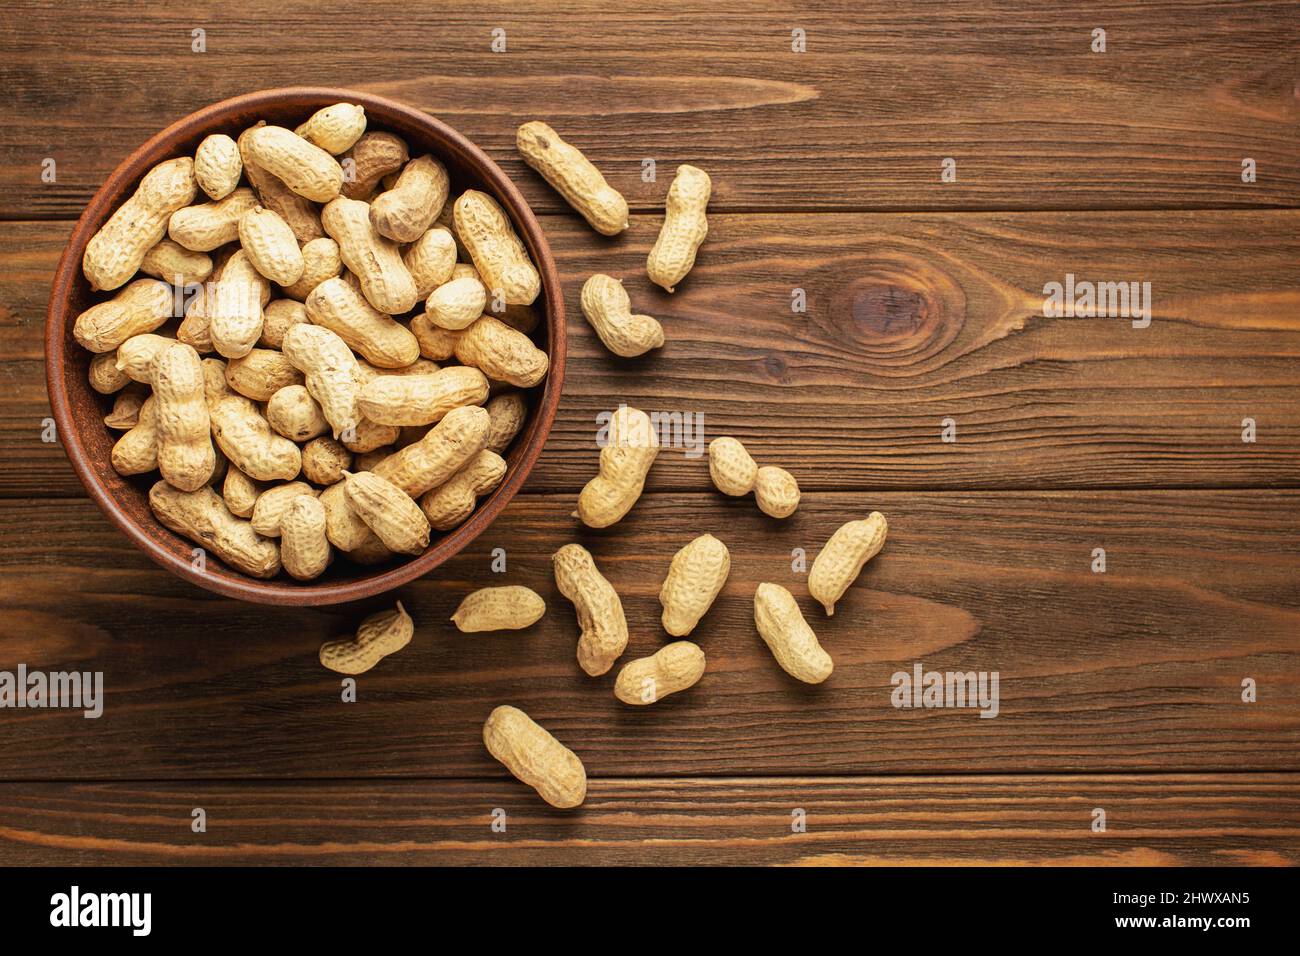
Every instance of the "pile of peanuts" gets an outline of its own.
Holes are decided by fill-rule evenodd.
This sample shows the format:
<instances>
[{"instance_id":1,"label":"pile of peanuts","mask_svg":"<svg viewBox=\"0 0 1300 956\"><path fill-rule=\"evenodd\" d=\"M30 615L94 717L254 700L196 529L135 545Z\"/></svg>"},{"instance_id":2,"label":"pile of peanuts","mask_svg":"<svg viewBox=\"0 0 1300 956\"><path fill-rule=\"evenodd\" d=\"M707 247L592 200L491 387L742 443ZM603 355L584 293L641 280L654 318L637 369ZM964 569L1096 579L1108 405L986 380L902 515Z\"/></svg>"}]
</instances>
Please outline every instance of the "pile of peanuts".
<instances>
[{"instance_id":1,"label":"pile of peanuts","mask_svg":"<svg viewBox=\"0 0 1300 956\"><path fill-rule=\"evenodd\" d=\"M585 799L588 778L580 758L522 710L505 704L492 710L483 727L483 741L491 755L556 808L578 807ZM580 492L574 516L590 528L606 528L622 520L637 503L660 447L655 427L646 412L623 405L611 414L606 442L599 455L598 472ZM607 674L628 646L629 631L620 596L599 570L590 551L571 542L552 555L556 588L575 608L578 625L577 662L587 676ZM520 153L601 235L614 235L628 228L628 204L581 152L541 122L522 125L516 138ZM720 594L732 567L727 545L710 533L686 543L672 558L659 594L662 628L675 639L688 637ZM707 233L705 209L712 188L708 175L694 166L681 166L668 192L665 220L646 264L650 279L671 293L686 276ZM762 582L754 594L754 621L759 634L784 672L805 683L818 684L830 677L834 665L786 587ZM801 498L796 478L782 467L758 465L738 439L720 436L709 444L709 470L714 485L722 494L739 497L753 492L759 510L781 520L795 513ZM884 547L888 522L874 511L867 518L844 523L817 554L808 576L808 590L829 615L868 562ZM629 297L619 280L597 273L582 286L581 309L605 347L617 356L634 357L665 344L663 328L654 317L632 314ZM674 640L651 655L624 664L612 688L618 701L635 706L649 705L696 685L706 670L704 650L689 640ZM320 648L323 665L347 675L363 672L410 642L414 624L401 605L365 619L355 639L332 641ZM466 596L451 618L457 629L467 633L524 629L546 614L544 598L525 586L483 588Z\"/></svg>"},{"instance_id":2,"label":"pile of peanuts","mask_svg":"<svg viewBox=\"0 0 1300 956\"><path fill-rule=\"evenodd\" d=\"M73 336L93 354L89 374L93 389L116 398L104 424L122 433L111 453L112 466L123 477L159 473L148 500L159 521L244 574L267 580L283 571L298 581L321 576L337 554L366 566L425 551L432 533L459 526L505 477L504 454L529 413L526 390L539 386L549 371L549 358L529 337L539 322L531 306L541 290L540 276L502 207L486 193L471 189L451 198L449 172L434 155L410 156L406 142L389 132L369 130L363 107L342 102L319 110L294 130L261 122L237 135L211 134L193 154L159 163L87 244L82 269L94 290L115 293L76 317Z\"/></svg>"}]
</instances>

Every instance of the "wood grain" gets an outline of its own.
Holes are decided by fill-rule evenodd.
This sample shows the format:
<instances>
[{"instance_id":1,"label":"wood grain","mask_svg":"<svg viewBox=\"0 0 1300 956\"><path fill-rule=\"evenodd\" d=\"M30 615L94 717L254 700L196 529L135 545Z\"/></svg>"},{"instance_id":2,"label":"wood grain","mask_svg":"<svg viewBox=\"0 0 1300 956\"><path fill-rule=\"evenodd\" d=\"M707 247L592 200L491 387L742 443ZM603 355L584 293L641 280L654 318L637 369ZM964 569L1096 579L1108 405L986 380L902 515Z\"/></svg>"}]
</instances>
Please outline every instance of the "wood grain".
<instances>
[{"instance_id":1,"label":"wood grain","mask_svg":"<svg viewBox=\"0 0 1300 956\"><path fill-rule=\"evenodd\" d=\"M1063 7L1052 2L1006 3L968 0L910 9L884 0L825 3L798 13L779 3L687 3L625 9L590 0L565 4L563 14L513 3L368 4L363 18L347 0L257 5L206 14L189 3L97 2L91 16L81 4L10 3L11 28L0 33L0 76L8 93L0 107L0 216L13 219L74 217L114 164L165 124L215 100L260 88L308 84L351 85L404 100L451 122L491 152L542 209L561 209L559 201L514 155L513 131L521 122L544 117L584 148L639 210L661 208L670 171L683 160L705 166L715 177L715 209L973 209L1296 206L1300 201L1300 119L1294 88L1300 21L1286 0L1220 5L1161 2ZM658 182L641 182L641 159L657 160ZM493 28L506 29L507 53L490 53ZM940 182L941 161L958 162L957 183ZM1107 29L1106 53L1091 52L1092 30ZM792 29L807 33L807 53L791 53ZM1258 164L1258 182L1241 182L1242 159ZM192 30L206 30L206 53L191 53ZM58 162L57 183L40 180L45 158Z\"/></svg>"},{"instance_id":2,"label":"wood grain","mask_svg":"<svg viewBox=\"0 0 1300 956\"><path fill-rule=\"evenodd\" d=\"M528 485L535 491L576 490L591 474L597 414L622 400L648 411L704 415L704 440L726 433L742 438L761 461L786 465L808 489L1296 486L1300 481L1300 211L1242 212L1201 216L1176 213L852 214L715 216L698 266L674 296L652 287L643 271L654 224L638 219L631 234L611 245L568 216L547 216L544 225L559 259L570 318L570 359L563 402L551 440ZM11 466L0 471L0 495L80 494L60 447L41 442L41 420L48 414L39 344L49 279L68 230L64 224L21 223L0 235L0 436ZM609 356L581 316L577 295L595 265L625 280L635 306L662 319L669 340L664 349L630 362ZM1154 305L1151 327L1139 330L1123 318L1043 318L1043 288L1069 273L1098 280L1149 281ZM663 456L648 487L662 491L698 487L692 465L679 450ZM791 289L806 290L808 313L791 313ZM1257 420L1257 442L1242 443L1242 420ZM957 422L956 444L939 440L945 418Z\"/></svg>"},{"instance_id":3,"label":"wood grain","mask_svg":"<svg viewBox=\"0 0 1300 956\"><path fill-rule=\"evenodd\" d=\"M328 781L264 784L226 783L0 784L0 863L7 865L324 865L734 865L838 866L961 865L1295 865L1300 859L1300 794L1289 776L1247 773L1225 775L1002 776L679 780L593 779L585 805L576 811L553 811L515 781ZM194 807L206 810L208 832L195 835L190 826ZM1091 832L1093 809L1106 810L1107 832ZM792 833L792 812L804 810L807 832ZM493 810L505 811L505 832L492 831Z\"/></svg>"},{"instance_id":4,"label":"wood grain","mask_svg":"<svg viewBox=\"0 0 1300 956\"><path fill-rule=\"evenodd\" d=\"M521 705L577 751L595 776L634 776L1299 769L1300 714L1294 704L1300 677L1300 495L1288 491L1025 494L814 493L784 524L761 516L751 503L711 494L650 496L622 523L603 532L575 532L571 496L524 496L463 555L398 595L418 624L413 644L360 679L358 703L340 703L340 678L319 667L316 649L381 604L316 611L256 607L214 598L146 563L85 500L7 501L0 504L0 668L103 671L107 709L99 720L66 710L1 710L0 780L391 776L492 776L502 773L481 747L481 722L497 703ZM627 708L611 695L615 672L595 681L580 674L574 655L577 633L572 607L554 589L549 556L569 539L584 542L624 599L632 637L626 660L662 646L657 593L673 552L704 529L716 532L732 550L732 574L721 596L694 634L710 661L702 684L653 708ZM790 565L794 547L814 555L841 520L878 507L891 520L890 542L827 620ZM789 585L838 666L826 686L802 686L779 670L753 628L752 592L763 579ZM982 720L974 710L894 709L891 676L919 662L927 669L1000 672L1000 715ZM465 593L491 583L524 583L546 598L548 615L525 632L462 636L447 620ZM507 574L488 570L496 547L506 549ZM1258 682L1258 703L1240 701L1244 678ZM1098 546L1108 553L1104 575L1089 570Z\"/></svg>"}]
</instances>

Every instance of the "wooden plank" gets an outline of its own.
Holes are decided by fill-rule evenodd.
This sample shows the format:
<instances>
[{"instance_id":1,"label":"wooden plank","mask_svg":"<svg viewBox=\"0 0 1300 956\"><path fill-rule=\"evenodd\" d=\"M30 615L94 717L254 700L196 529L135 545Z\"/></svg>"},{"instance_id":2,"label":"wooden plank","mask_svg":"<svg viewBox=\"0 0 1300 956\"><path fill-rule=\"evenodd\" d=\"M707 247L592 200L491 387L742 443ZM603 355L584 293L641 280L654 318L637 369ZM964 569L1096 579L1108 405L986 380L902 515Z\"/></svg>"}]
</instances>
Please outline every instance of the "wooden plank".
<instances>
[{"instance_id":1,"label":"wooden plank","mask_svg":"<svg viewBox=\"0 0 1300 956\"><path fill-rule=\"evenodd\" d=\"M576 139L639 209L661 208L667 175L681 161L697 162L714 173L716 209L929 209L1124 208L1286 205L1300 204L1299 118L1293 91L1300 23L1287 0L1191 5L1174 1L1065 8L1048 0L1013 4L965 0L917 10L884 1L827 3L798 14L771 0L739 6L699 3L621 9L595 0L566 4L563 15L510 2L439 4L371 3L361 17L350 2L266 3L205 17L188 3L98 3L89 17L82 6L25 1L9 5L10 21L23 24L0 35L0 75L9 94L0 106L0 216L17 219L74 217L114 165L155 131L197 108L252 88L307 84L350 85L401 99L450 121L489 151L544 209L561 204L514 156L514 130L520 122L543 116ZM641 182L642 159L657 159L659 182ZM489 52L494 28L506 29L507 53ZM1258 182L1241 182L1243 158L1257 161ZM939 177L945 157L958 161L956 184ZM792 53L792 30L806 30L807 53ZM41 182L45 158L58 162L57 183ZM194 29L206 29L206 53L190 52ZM1093 29L1107 30L1106 52L1092 52Z\"/></svg>"},{"instance_id":2,"label":"wooden plank","mask_svg":"<svg viewBox=\"0 0 1300 956\"><path fill-rule=\"evenodd\" d=\"M815 493L784 524L762 517L750 503L710 494L648 496L622 524L603 532L576 532L570 496L524 496L460 558L397 594L419 624L413 645L359 679L359 702L340 703L340 680L315 660L320 642L350 629L377 604L322 610L256 607L212 597L150 565L85 500L9 500L0 504L0 669L103 671L105 715L86 720L80 711L1 709L0 780L252 778L370 776L490 776L500 772L481 746L481 723L493 706L511 702L529 711L578 752L596 777L907 773L1300 770L1300 645L1300 494L1285 491L982 494ZM629 708L612 698L613 673L593 681L575 665L575 616L552 582L549 555L570 539L586 543L623 598L632 635L627 660L662 646L657 594L672 553L707 528L733 549L732 577L694 636L710 657L702 684L653 708ZM813 604L791 562L794 547L814 555L837 524L874 506L891 518L890 542L828 620ZM833 678L819 688L799 684L779 670L753 628L752 592L765 579L790 586L837 665ZM924 670L999 673L1000 715L985 720L973 709L897 709L891 703L894 673ZM542 593L550 610L527 632L461 636L447 619L470 589L498 583L522 583ZM506 550L508 573L490 573L492 548ZM1241 702L1246 678L1257 683L1258 703ZM1106 573L1092 573L1095 548L1106 549Z\"/></svg>"},{"instance_id":3,"label":"wooden plank","mask_svg":"<svg viewBox=\"0 0 1300 956\"><path fill-rule=\"evenodd\" d=\"M611 245L565 216L547 217L546 227L561 267L572 338L565 396L552 438L529 487L541 491L576 490L591 475L597 414L622 400L650 411L703 416L704 440L735 433L761 461L787 465L808 489L1216 486L1296 486L1300 477L1300 212L1267 211L1191 215L1180 213L1077 213L715 216L697 268L674 296L650 286L643 268L654 230L640 220L632 235ZM41 442L41 420L48 414L41 362L41 335L48 284L68 226L23 222L0 235L0 440L12 466L0 473L2 495L80 494L60 447ZM636 307L661 317L669 337L667 347L639 360L618 360L604 351L577 307L581 283L597 269L625 278ZM1044 318L1043 287L1070 274L1096 281L1150 281L1153 317L1150 328L1135 328L1124 318ZM654 490L700 489L701 463L674 449L662 455L649 480ZM808 313L791 313L793 288L807 292ZM1242 443L1242 421L1257 421L1257 441ZM941 441L943 420L957 423L956 444Z\"/></svg>"},{"instance_id":4,"label":"wooden plank","mask_svg":"<svg viewBox=\"0 0 1300 956\"><path fill-rule=\"evenodd\" d=\"M591 781L586 803L576 811L553 811L515 781L333 781L262 784L228 783L0 784L0 862L9 865L688 865L1055 865L1059 866L1294 865L1300 860L1300 788L1294 775L1249 773L1213 775L880 777L689 780L619 779ZM207 811L207 833L190 831L195 806ZM1106 810L1106 833L1091 830L1096 807ZM793 812L802 809L807 832L792 833ZM505 832L493 831L493 812L505 810Z\"/></svg>"}]
</instances>

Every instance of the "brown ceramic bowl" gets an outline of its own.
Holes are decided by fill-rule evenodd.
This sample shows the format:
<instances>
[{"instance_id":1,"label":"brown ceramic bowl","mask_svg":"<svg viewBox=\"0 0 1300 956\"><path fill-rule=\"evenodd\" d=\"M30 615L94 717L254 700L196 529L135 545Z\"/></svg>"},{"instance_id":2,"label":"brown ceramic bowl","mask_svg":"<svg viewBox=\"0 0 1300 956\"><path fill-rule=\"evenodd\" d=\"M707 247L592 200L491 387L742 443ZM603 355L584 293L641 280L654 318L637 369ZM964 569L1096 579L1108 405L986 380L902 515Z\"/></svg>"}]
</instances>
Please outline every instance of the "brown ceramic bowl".
<instances>
[{"instance_id":1,"label":"brown ceramic bowl","mask_svg":"<svg viewBox=\"0 0 1300 956\"><path fill-rule=\"evenodd\" d=\"M459 552L487 528L524 483L547 439L559 402L565 366L565 333L562 292L548 243L524 199L502 170L467 138L430 115L385 98L343 89L303 87L261 91L223 101L185 117L148 140L115 169L92 199L74 229L54 278L46 326L46 369L49 394L60 440L88 493L115 524L154 561L188 581L221 594L258 603L286 605L322 605L362 599L382 593L426 574ZM543 317L533 337L550 357L550 372L542 388L529 392L530 417L506 454L508 470L502 485L480 502L471 518L454 530L434 537L425 554L367 568L339 559L315 582L297 582L282 574L269 582L247 577L211 558L202 572L191 564L192 543L161 526L150 510L146 496L158 474L123 479L111 468L110 451L118 435L102 424L113 397L98 394L87 383L91 354L77 344L71 332L78 313L112 294L92 293L80 267L87 241L134 190L145 173L162 160L192 154L203 137L220 131L234 136L259 120L293 128L322 106L342 101L363 105L369 128L397 133L409 143L412 157L429 151L444 163L451 174L453 194L470 186L494 195L509 215L541 274L542 291L534 306Z\"/></svg>"}]
</instances>

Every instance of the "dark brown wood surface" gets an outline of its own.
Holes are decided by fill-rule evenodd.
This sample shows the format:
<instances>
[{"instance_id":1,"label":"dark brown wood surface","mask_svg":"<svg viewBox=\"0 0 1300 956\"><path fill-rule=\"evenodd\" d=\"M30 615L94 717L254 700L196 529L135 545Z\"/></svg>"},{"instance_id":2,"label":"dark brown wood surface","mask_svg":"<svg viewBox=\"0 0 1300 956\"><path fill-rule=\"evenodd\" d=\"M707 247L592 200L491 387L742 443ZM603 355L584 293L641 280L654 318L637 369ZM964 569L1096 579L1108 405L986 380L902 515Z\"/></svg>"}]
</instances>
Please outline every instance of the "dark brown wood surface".
<instances>
[{"instance_id":1,"label":"dark brown wood surface","mask_svg":"<svg viewBox=\"0 0 1300 956\"><path fill-rule=\"evenodd\" d=\"M794 866L991 864L1076 866L1293 865L1300 800L1289 774L1239 774L713 778L707 780L610 778L593 781L585 805L575 812L557 811L527 797L514 782L473 780L20 784L0 788L0 833L8 862L38 864L225 865L243 863L374 865L525 865L768 864ZM196 807L206 814L207 832L191 832ZM1106 811L1106 832L1092 831L1093 811ZM797 810L806 831L791 832Z\"/></svg>"},{"instance_id":2,"label":"dark brown wood surface","mask_svg":"<svg viewBox=\"0 0 1300 956\"><path fill-rule=\"evenodd\" d=\"M1272 864L1300 862L1300 117L1295 96L1300 10L1295 3L1089 5L1062 11L1054 4L824 4L807 14L779 5L566 6L563 16L514 4L446 6L280 4L259 13L111 2L93 6L23 3L0 29L0 119L0 666L104 671L106 715L0 709L0 863L840 863ZM361 678L355 705L314 658L321 639L350 630L372 604L316 611L250 607L174 580L133 550L85 498L57 443L43 442L42 318L53 268L74 217L110 169L146 136L195 108L240 91L301 82L356 86L427 108L467 133L504 165L539 211L562 269L570 315L570 364L560 419L528 489L462 557L399 593L419 624L413 645ZM652 708L631 710L575 666L573 612L551 582L549 554L571 539L586 543L625 599L635 655L660 647L657 592L673 551L705 529L725 538L734 573L696 635L710 662L701 686ZM568 513L595 466L595 415L622 400L650 411L704 415L704 439L734 433L763 461L790 467L807 494L795 518L778 523L711 491L704 460L666 448L632 516L607 532L582 530ZM589 802L574 815L549 810L486 755L478 735L486 712L503 701L522 705L582 755L592 779ZM592 235L513 154L514 128L543 117L584 148L634 204L632 230L614 241ZM650 286L643 273L667 182L679 161L704 165L716 182L709 237L696 269L673 297ZM830 620L808 598L791 550L816 551L839 522L874 508L890 516L890 542ZM826 686L802 687L777 669L752 626L752 590L763 579L790 586L837 664ZM631 363L607 356L576 308L579 283L595 270L625 277L635 305L664 321L668 346ZM891 707L891 675L920 661L927 669L999 671L1001 714ZM1153 322L1042 317L1043 288L1066 277L1152 283ZM547 598L548 616L521 634L459 635L445 619L471 588L526 583ZM489 53L492 28L507 29L508 53ZM940 183L940 161L958 159L958 183ZM209 833L190 832L194 806L209 811ZM495 546L508 549L507 574L489 571ZM1089 52L1092 28L1107 29L1107 53ZM790 833L792 809L807 811L808 833ZM793 28L807 30L808 53L790 52ZM1242 158L1257 160L1258 182L1241 182ZM488 828L495 807L508 812L507 834ZM1090 830L1093 808L1107 809L1108 832ZM642 158L657 160L657 182L640 180ZM808 313L790 312L794 288L806 290ZM44 158L57 160L57 183L40 181ZM206 29L207 53L189 52L196 27ZM939 440L943 419L956 421L957 442ZM1094 548L1106 549L1106 573L1092 572Z\"/></svg>"}]
</instances>

